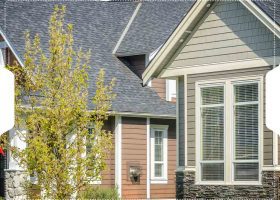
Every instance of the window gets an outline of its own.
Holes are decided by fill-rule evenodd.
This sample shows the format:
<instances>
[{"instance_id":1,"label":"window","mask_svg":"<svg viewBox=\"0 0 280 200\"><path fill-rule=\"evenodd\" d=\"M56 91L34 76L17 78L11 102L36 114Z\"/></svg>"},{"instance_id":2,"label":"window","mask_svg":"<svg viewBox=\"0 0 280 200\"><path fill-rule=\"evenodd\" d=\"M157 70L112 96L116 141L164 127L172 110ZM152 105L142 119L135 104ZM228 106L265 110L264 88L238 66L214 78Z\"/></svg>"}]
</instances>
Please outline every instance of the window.
<instances>
[{"instance_id":1,"label":"window","mask_svg":"<svg viewBox=\"0 0 280 200\"><path fill-rule=\"evenodd\" d=\"M151 176L152 180L151 183L167 183L167 131L168 127L167 126L159 125L152 125L151 128Z\"/></svg>"},{"instance_id":2,"label":"window","mask_svg":"<svg viewBox=\"0 0 280 200\"><path fill-rule=\"evenodd\" d=\"M260 138L260 110L261 102L260 104L261 78L255 79L237 79L208 83L197 83L197 130L198 132L197 137L198 141L196 145L201 147L197 148L198 158L197 166L198 172L197 182L206 183L225 183L230 184L259 183L259 171L260 161L259 154Z\"/></svg>"},{"instance_id":3,"label":"window","mask_svg":"<svg viewBox=\"0 0 280 200\"><path fill-rule=\"evenodd\" d=\"M166 100L169 101L176 101L176 80L171 80L167 79L166 82Z\"/></svg>"},{"instance_id":4,"label":"window","mask_svg":"<svg viewBox=\"0 0 280 200\"><path fill-rule=\"evenodd\" d=\"M223 180L224 178L224 85L218 86L201 88L201 118L202 124L201 128L202 152L201 169L202 173L202 180L212 180L210 181Z\"/></svg>"}]
</instances>

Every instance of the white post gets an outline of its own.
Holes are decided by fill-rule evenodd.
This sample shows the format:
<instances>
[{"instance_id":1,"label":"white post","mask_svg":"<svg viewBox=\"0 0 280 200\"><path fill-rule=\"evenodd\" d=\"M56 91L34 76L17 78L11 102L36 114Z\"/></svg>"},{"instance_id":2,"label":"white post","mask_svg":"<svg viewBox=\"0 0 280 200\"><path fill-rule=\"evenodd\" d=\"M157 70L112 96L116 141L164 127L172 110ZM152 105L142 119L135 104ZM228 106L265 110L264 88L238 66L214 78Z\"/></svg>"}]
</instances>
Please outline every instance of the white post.
<instances>
[{"instance_id":1,"label":"white post","mask_svg":"<svg viewBox=\"0 0 280 200\"><path fill-rule=\"evenodd\" d=\"M117 187L118 192L120 199L122 195L122 157L122 121L121 116L115 116L115 184Z\"/></svg>"}]
</instances>

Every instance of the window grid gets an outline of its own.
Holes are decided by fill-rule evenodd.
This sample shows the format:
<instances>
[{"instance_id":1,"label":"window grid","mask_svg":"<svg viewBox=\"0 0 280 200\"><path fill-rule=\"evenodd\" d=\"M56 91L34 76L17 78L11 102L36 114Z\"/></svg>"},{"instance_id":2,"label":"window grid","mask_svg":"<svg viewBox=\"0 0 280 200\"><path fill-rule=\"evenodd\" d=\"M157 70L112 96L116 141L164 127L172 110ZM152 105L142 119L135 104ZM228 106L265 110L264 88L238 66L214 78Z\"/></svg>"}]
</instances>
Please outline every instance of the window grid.
<instances>
[{"instance_id":1,"label":"window grid","mask_svg":"<svg viewBox=\"0 0 280 200\"><path fill-rule=\"evenodd\" d=\"M168 147L167 136L167 132L168 126L164 125L151 125L151 176L151 183L161 183L159 184L167 183L167 170L168 162L167 158L168 154L167 147Z\"/></svg>"},{"instance_id":2,"label":"window grid","mask_svg":"<svg viewBox=\"0 0 280 200\"><path fill-rule=\"evenodd\" d=\"M203 149L196 149L199 153L200 157L197 162L198 171L198 175L196 179L196 183L206 183L215 184L219 183L232 184L260 184L260 168L261 164L260 151L261 141L260 134L262 129L260 125L262 121L260 117L261 111L261 89L262 77L257 77L252 78L248 77L247 80L245 78L235 79L209 83L197 83L197 91L196 95L200 104L199 112L196 112L200 118L197 124L200 129L199 133L200 141L196 144L200 144L202 148L202 135L201 128L202 124L201 117L201 113L202 108L206 107L210 107L225 106L224 112L228 110L229 113L224 113L225 122L225 126L229 127L233 130L226 129L225 135L225 144L227 148L224 148L224 152L225 156L224 161L224 176L225 176L223 181L208 181L202 180L202 163L223 163L223 161L217 160L203 161L202 157ZM248 106L246 105L252 106L253 105L257 105L257 117L258 121L257 128L257 143L258 147L256 151L257 159L241 160L235 159L235 124L234 120L235 116L235 111L234 106ZM201 94L201 88L213 87L223 84L225 85L224 95L228 96L225 100L224 104L202 105ZM234 86L239 85L249 85L252 84L257 84L258 86L257 93L253 95L257 95L258 99L254 100L239 102L235 102ZM255 170L255 173L251 173L252 176L251 178L245 179L241 180L235 179L235 163L238 164L238 169L242 169L243 166L248 167L251 171ZM256 178L252 178L254 174ZM231 100L230 96L234 97ZM244 99L247 98L245 94ZM232 109L229 108L232 106Z\"/></svg>"},{"instance_id":3,"label":"window grid","mask_svg":"<svg viewBox=\"0 0 280 200\"><path fill-rule=\"evenodd\" d=\"M224 85L219 85L215 86L202 87L200 92L201 96L200 107L200 118L202 122L200 127L201 131L201 147L202 147L200 164L201 170L201 179L203 180L207 179L213 181L220 181L224 179L224 162L225 164L224 149L225 139L224 134L225 130L224 123L224 101L225 97L224 92ZM219 137L219 140L215 140L214 136ZM214 124L208 123L210 120ZM220 171L215 169L220 168ZM221 118L223 118L221 122Z\"/></svg>"},{"instance_id":4,"label":"window grid","mask_svg":"<svg viewBox=\"0 0 280 200\"><path fill-rule=\"evenodd\" d=\"M236 84L232 83L233 93L233 109L234 113L233 120L233 150L234 148L233 155L232 167L233 169L233 181L259 181L259 136L259 108L260 110L259 101L260 97L259 86L260 88L259 82L246 82L244 83L238 83ZM242 91L244 99L238 100L238 95L241 94L236 94L239 87L248 87L252 86L254 84L255 88L251 87L248 91ZM243 131L244 136L240 138L237 137L239 129L237 130L239 124L243 125ZM246 120L246 125L244 125L244 122L239 122L238 118L247 111L246 117L241 120ZM241 152L245 152L242 160L242 157L237 155ZM237 170L239 165L246 167L242 169ZM252 109L254 113L250 113L246 108ZM248 135L248 132L254 132L254 128L257 129L256 132ZM241 114L237 111L240 106ZM251 125L250 130L245 129ZM247 143L245 142L249 139L248 138L252 140ZM252 149L246 150L252 146L251 148L255 148L253 151ZM248 113L251 114L248 120ZM250 100L246 100L249 96ZM250 168L250 166L254 166L254 168ZM257 113L257 117L252 115L256 115ZM251 139L255 137L257 139ZM248 158L252 157L254 158L248 159ZM239 172L242 175L238 175ZM244 146L242 150L242 145ZM252 127L255 125L256 127ZM251 153L255 151L255 153ZM239 116L236 115L239 114ZM255 136L252 135L255 134Z\"/></svg>"}]
</instances>

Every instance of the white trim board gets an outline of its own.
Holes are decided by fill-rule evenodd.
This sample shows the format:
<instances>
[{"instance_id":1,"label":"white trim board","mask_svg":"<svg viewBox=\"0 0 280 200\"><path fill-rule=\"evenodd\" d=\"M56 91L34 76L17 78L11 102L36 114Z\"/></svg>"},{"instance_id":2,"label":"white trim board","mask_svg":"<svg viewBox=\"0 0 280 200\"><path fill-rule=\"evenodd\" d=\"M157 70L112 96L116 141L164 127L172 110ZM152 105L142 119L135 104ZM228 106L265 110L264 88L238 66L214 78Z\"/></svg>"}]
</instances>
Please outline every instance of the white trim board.
<instances>
[{"instance_id":1,"label":"white trim board","mask_svg":"<svg viewBox=\"0 0 280 200\"><path fill-rule=\"evenodd\" d=\"M117 188L118 193L120 198L122 197L122 120L121 116L117 115L116 117L115 115L115 184Z\"/></svg>"},{"instance_id":2,"label":"white trim board","mask_svg":"<svg viewBox=\"0 0 280 200\"><path fill-rule=\"evenodd\" d=\"M157 115L148 113L144 113L128 112L123 112L109 111L108 113L111 115L119 115L127 117L138 117L147 118L147 117L151 118L168 119L176 119L176 115L175 114L173 115Z\"/></svg>"},{"instance_id":3,"label":"white trim board","mask_svg":"<svg viewBox=\"0 0 280 200\"><path fill-rule=\"evenodd\" d=\"M183 74L192 74L207 73L211 72L228 71L242 69L256 68L260 67L273 66L274 64L274 59L273 57L269 57L264 60L259 58L255 59L240 60L229 62L215 63L207 64L196 66L188 66L172 69L163 69L159 76L162 78L166 78L172 76L179 76ZM280 62L280 58L278 58L279 60Z\"/></svg>"}]
</instances>

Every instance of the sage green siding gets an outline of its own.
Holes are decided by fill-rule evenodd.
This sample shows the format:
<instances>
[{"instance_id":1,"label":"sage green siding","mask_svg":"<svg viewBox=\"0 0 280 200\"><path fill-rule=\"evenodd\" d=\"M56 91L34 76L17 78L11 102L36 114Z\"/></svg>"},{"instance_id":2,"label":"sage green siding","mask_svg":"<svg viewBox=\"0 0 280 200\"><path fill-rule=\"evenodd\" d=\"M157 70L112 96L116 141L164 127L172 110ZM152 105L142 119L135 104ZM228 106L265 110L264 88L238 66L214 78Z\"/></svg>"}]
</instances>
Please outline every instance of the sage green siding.
<instances>
[{"instance_id":1,"label":"sage green siding","mask_svg":"<svg viewBox=\"0 0 280 200\"><path fill-rule=\"evenodd\" d=\"M187 129L188 127L187 136L187 141L188 153L187 151L188 165L191 166L195 166L195 137L196 133L195 120L195 91L194 93L195 88L195 84L197 81L212 80L238 77L254 75L265 75L270 68L268 67L261 68L256 68L239 70L235 70L224 72L219 72L202 74L190 75L187 76ZM263 123L263 157L264 165L272 165L273 149L273 137L272 132L268 130ZM184 109L183 107L179 110ZM265 97L264 100L265 102Z\"/></svg>"},{"instance_id":2,"label":"sage green siding","mask_svg":"<svg viewBox=\"0 0 280 200\"><path fill-rule=\"evenodd\" d=\"M275 54L279 57L279 39L275 40L276 49L274 48L274 37L273 33L238 1L222 1L217 3L209 15L201 24L190 40L186 43L170 65L166 67L167 69L186 68L206 64L226 62L240 60L261 58L265 59L274 55L274 49L276 50Z\"/></svg>"},{"instance_id":3,"label":"sage green siding","mask_svg":"<svg viewBox=\"0 0 280 200\"><path fill-rule=\"evenodd\" d=\"M184 95L185 97L184 90L184 77L182 76L178 78L178 89L177 96L179 107L178 113L179 119L178 118L179 129L178 127L179 133L179 166L185 166L185 119L184 115L185 111L184 106Z\"/></svg>"}]
</instances>

